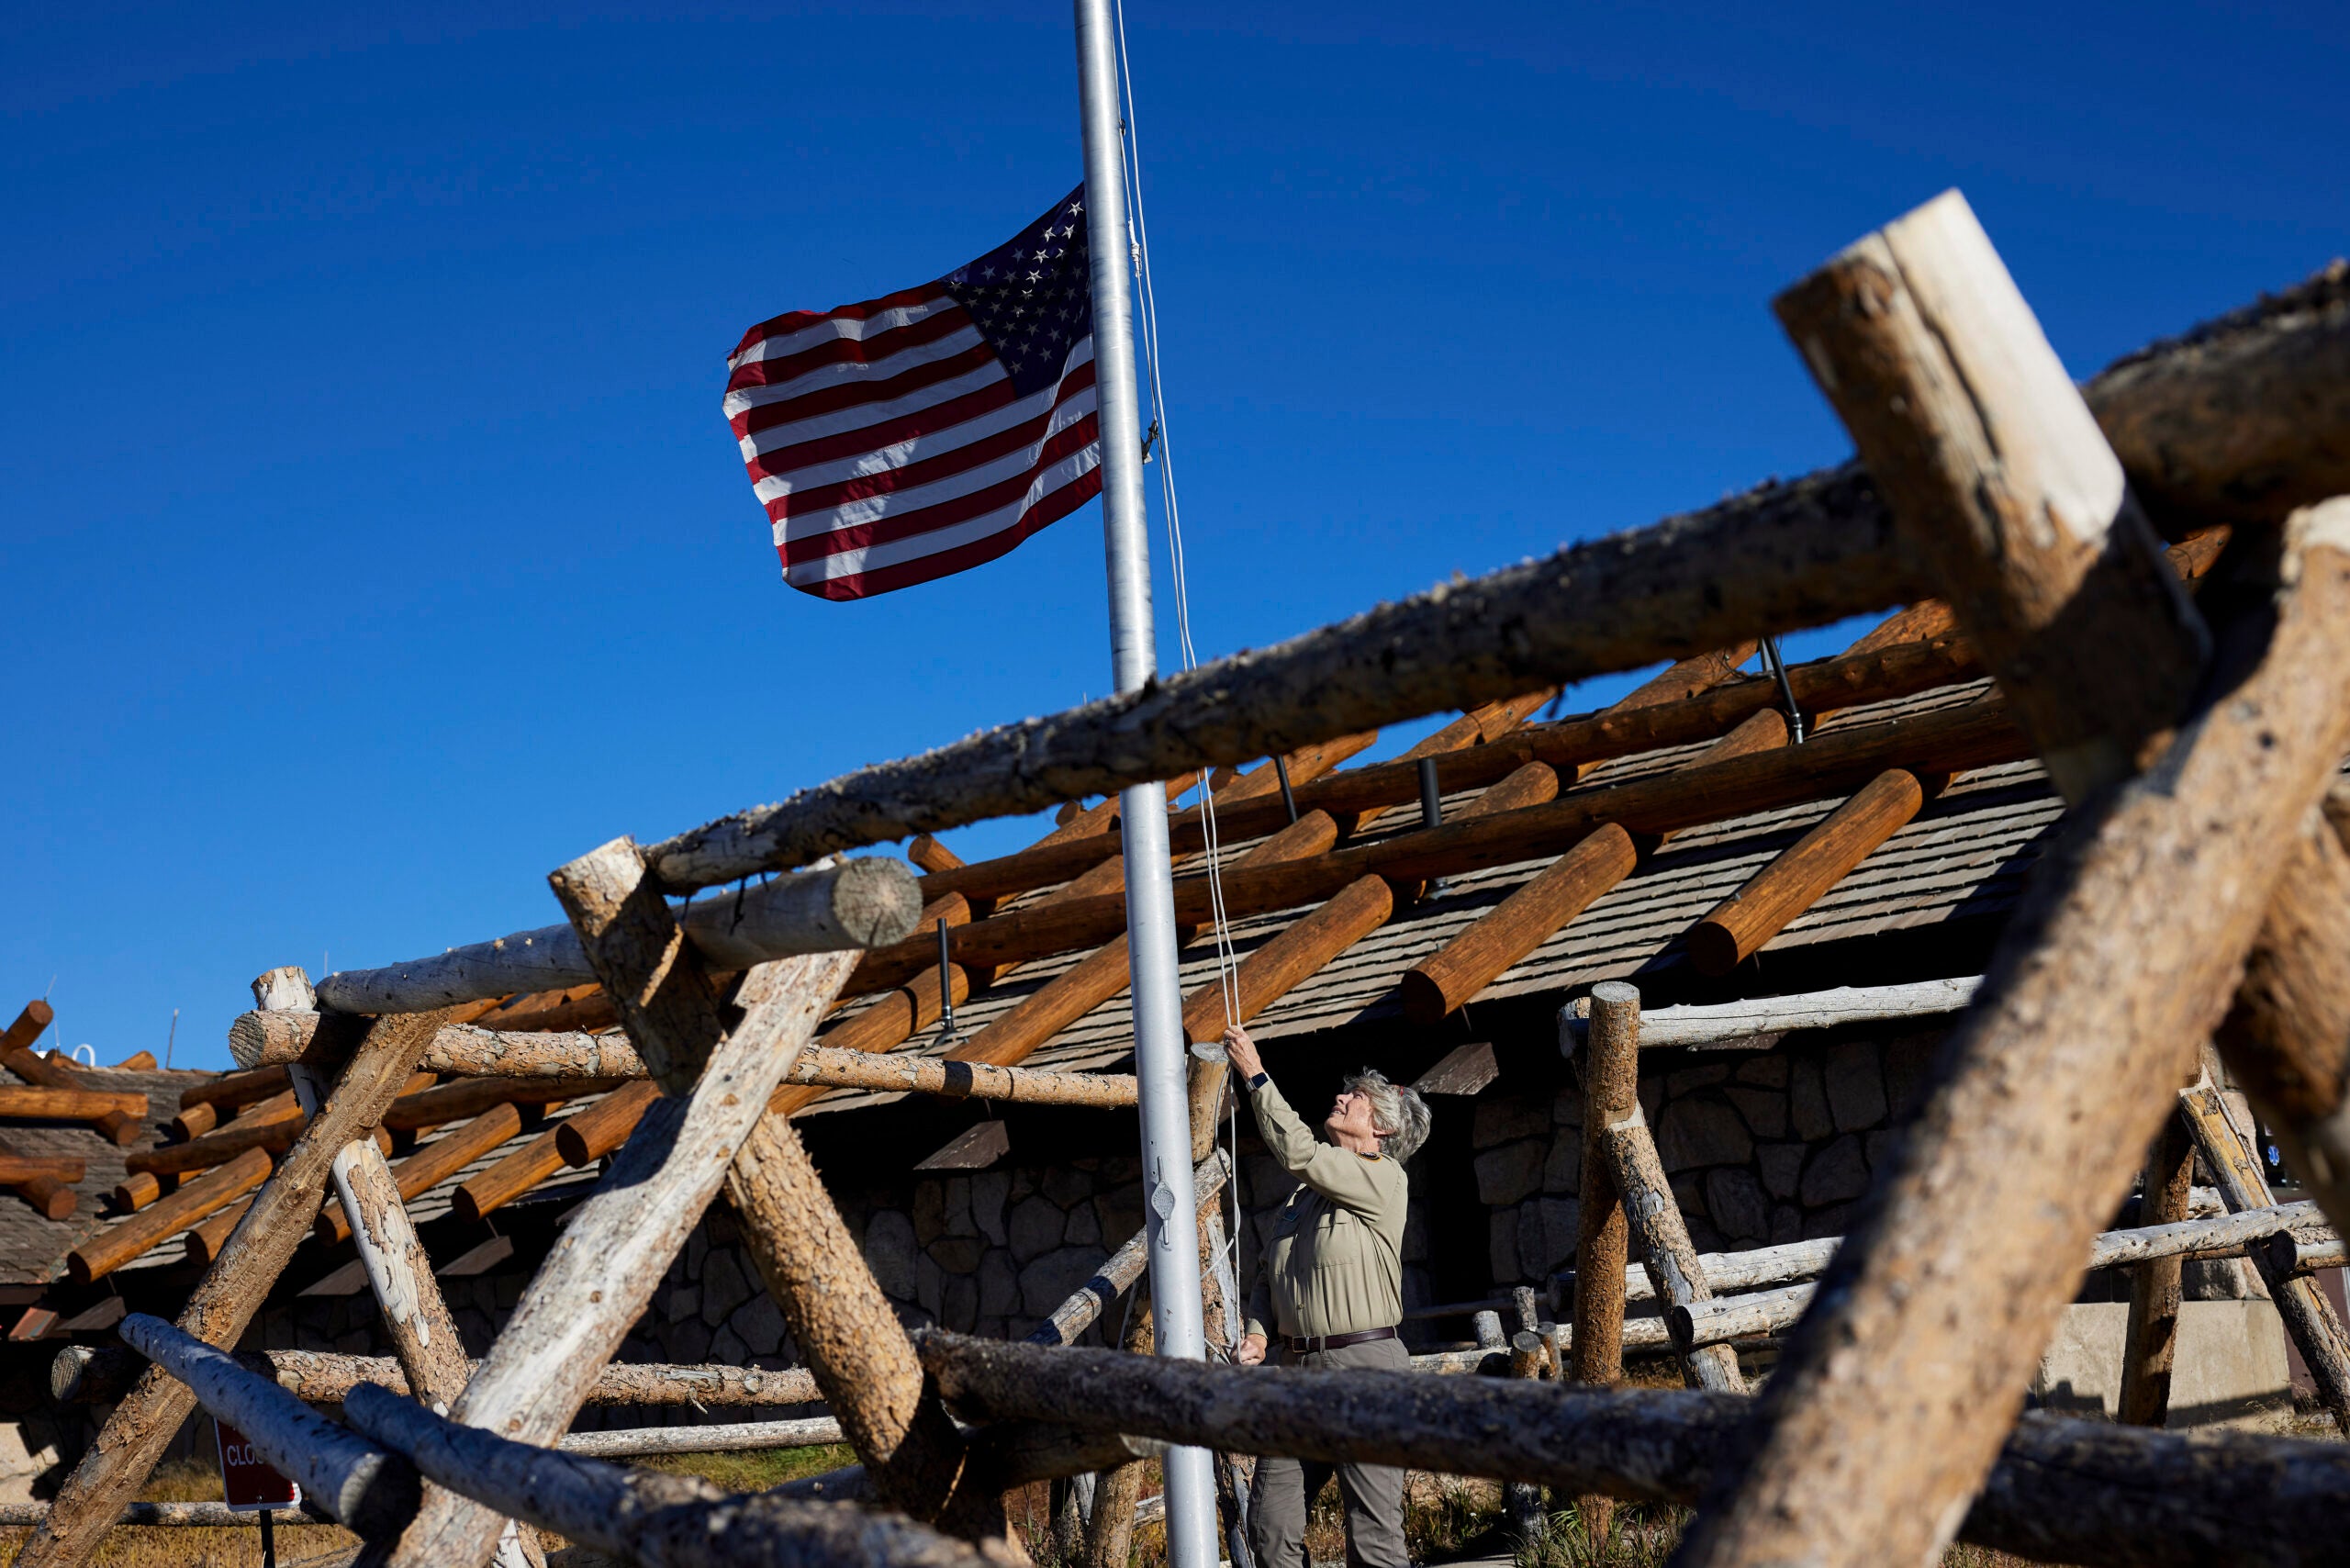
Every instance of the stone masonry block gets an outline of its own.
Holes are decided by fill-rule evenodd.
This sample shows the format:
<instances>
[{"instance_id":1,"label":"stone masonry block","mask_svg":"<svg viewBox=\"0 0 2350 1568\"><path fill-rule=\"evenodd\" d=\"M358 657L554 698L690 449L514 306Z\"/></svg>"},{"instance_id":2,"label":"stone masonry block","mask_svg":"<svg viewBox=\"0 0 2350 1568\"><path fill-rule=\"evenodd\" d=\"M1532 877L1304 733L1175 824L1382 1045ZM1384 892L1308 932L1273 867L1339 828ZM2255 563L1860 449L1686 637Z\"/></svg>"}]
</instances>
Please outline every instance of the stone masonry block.
<instances>
[{"instance_id":1,"label":"stone masonry block","mask_svg":"<svg viewBox=\"0 0 2350 1568\"><path fill-rule=\"evenodd\" d=\"M1781 1137L1786 1135L1788 1127L1787 1098L1784 1092L1758 1087L1732 1086L1724 1091L1725 1096L1737 1110L1751 1132L1758 1137Z\"/></svg>"},{"instance_id":2,"label":"stone masonry block","mask_svg":"<svg viewBox=\"0 0 2350 1568\"><path fill-rule=\"evenodd\" d=\"M1791 1063L1790 1110L1796 1137L1807 1142L1816 1142L1832 1136L1836 1130L1821 1074L1821 1064L1816 1053L1806 1053Z\"/></svg>"},{"instance_id":3,"label":"stone masonry block","mask_svg":"<svg viewBox=\"0 0 2350 1568\"><path fill-rule=\"evenodd\" d=\"M1813 1156L1801 1180L1800 1199L1810 1208L1849 1202L1866 1191L1868 1178L1862 1141L1857 1136L1848 1135L1839 1138Z\"/></svg>"},{"instance_id":4,"label":"stone masonry block","mask_svg":"<svg viewBox=\"0 0 2350 1568\"><path fill-rule=\"evenodd\" d=\"M1707 1214L1719 1231L1734 1244L1762 1245L1768 1235L1770 1206L1768 1197L1751 1171L1740 1167L1721 1167L1707 1172L1705 1189Z\"/></svg>"},{"instance_id":5,"label":"stone masonry block","mask_svg":"<svg viewBox=\"0 0 2350 1568\"><path fill-rule=\"evenodd\" d=\"M1551 1139L1545 1160L1542 1182L1544 1192L1553 1194L1575 1195L1579 1190L1581 1159L1581 1138L1563 1130Z\"/></svg>"},{"instance_id":6,"label":"stone masonry block","mask_svg":"<svg viewBox=\"0 0 2350 1568\"><path fill-rule=\"evenodd\" d=\"M705 1262L701 1289L701 1316L704 1323L715 1327L753 1294L753 1288L746 1276L746 1266L733 1249L714 1249Z\"/></svg>"},{"instance_id":7,"label":"stone masonry block","mask_svg":"<svg viewBox=\"0 0 2350 1568\"><path fill-rule=\"evenodd\" d=\"M1528 1137L1484 1150L1477 1155L1473 1163L1480 1201L1490 1207L1513 1204L1540 1189L1547 1149L1544 1139Z\"/></svg>"},{"instance_id":8,"label":"stone masonry block","mask_svg":"<svg viewBox=\"0 0 2350 1568\"><path fill-rule=\"evenodd\" d=\"M1668 1105L1657 1131L1658 1155L1667 1172L1715 1165L1743 1164L1751 1157L1753 1143L1745 1125L1728 1103L1708 1094L1673 1102Z\"/></svg>"},{"instance_id":9,"label":"stone masonry block","mask_svg":"<svg viewBox=\"0 0 2350 1568\"><path fill-rule=\"evenodd\" d=\"M1066 1221L1060 1209L1042 1195L1035 1195L1019 1201L1011 1211L1010 1244L1014 1259L1024 1264L1058 1246L1062 1242Z\"/></svg>"},{"instance_id":10,"label":"stone masonry block","mask_svg":"<svg viewBox=\"0 0 2350 1568\"><path fill-rule=\"evenodd\" d=\"M943 1182L934 1178L915 1182L912 1200L911 1214L918 1244L925 1246L946 1232L946 1205Z\"/></svg>"},{"instance_id":11,"label":"stone masonry block","mask_svg":"<svg viewBox=\"0 0 2350 1568\"><path fill-rule=\"evenodd\" d=\"M1756 1163L1764 1187L1775 1198L1792 1198L1797 1194L1806 1149L1804 1146L1796 1144L1764 1144L1758 1148Z\"/></svg>"},{"instance_id":12,"label":"stone masonry block","mask_svg":"<svg viewBox=\"0 0 2350 1568\"><path fill-rule=\"evenodd\" d=\"M1550 1125L1550 1106L1519 1097L1514 1096L1478 1100L1472 1125L1472 1144L1482 1150L1516 1139L1537 1137L1547 1132Z\"/></svg>"},{"instance_id":13,"label":"stone masonry block","mask_svg":"<svg viewBox=\"0 0 2350 1568\"><path fill-rule=\"evenodd\" d=\"M1005 1215L1009 1197L1010 1175L1002 1171L987 1171L975 1174L970 1180L970 1200L973 1217L979 1234L998 1247L1008 1242Z\"/></svg>"},{"instance_id":14,"label":"stone masonry block","mask_svg":"<svg viewBox=\"0 0 2350 1568\"><path fill-rule=\"evenodd\" d=\"M1832 1115L1840 1132L1858 1132L1880 1125L1887 1114L1884 1081L1877 1046L1872 1041L1847 1041L1831 1048L1824 1064L1825 1086Z\"/></svg>"},{"instance_id":15,"label":"stone masonry block","mask_svg":"<svg viewBox=\"0 0 2350 1568\"><path fill-rule=\"evenodd\" d=\"M863 1253L883 1292L896 1300L911 1300L914 1291L915 1238L911 1220L905 1214L891 1210L880 1210L874 1215L865 1236Z\"/></svg>"}]
</instances>

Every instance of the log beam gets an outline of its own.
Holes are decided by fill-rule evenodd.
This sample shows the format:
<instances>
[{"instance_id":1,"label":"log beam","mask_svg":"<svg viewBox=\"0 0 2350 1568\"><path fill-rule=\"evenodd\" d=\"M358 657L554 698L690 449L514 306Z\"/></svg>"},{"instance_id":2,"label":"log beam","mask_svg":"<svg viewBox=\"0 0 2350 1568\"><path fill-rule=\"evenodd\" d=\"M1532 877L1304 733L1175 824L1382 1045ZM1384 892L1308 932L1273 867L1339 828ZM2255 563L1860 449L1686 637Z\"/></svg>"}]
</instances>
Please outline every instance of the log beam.
<instances>
[{"instance_id":1,"label":"log beam","mask_svg":"<svg viewBox=\"0 0 2350 1568\"><path fill-rule=\"evenodd\" d=\"M1088 1350L1047 1350L929 1331L923 1337L923 1360L948 1398L969 1416L1005 1421L1024 1418L1175 1443L1539 1482L1561 1492L1686 1504L1735 1465L1738 1428L1752 1405L1738 1397L1690 1391L1605 1390L1483 1377L1434 1377L1402 1372L1294 1372L1233 1368ZM2196 1568L2199 1565L2321 1564L2337 1551L2341 1509L2350 1506L2350 1448L2243 1433L2188 1436L2033 1416L2018 1425L1996 1456L1987 1484L1955 1527L1962 1540L2007 1551L2098 1568Z\"/></svg>"},{"instance_id":2,"label":"log beam","mask_svg":"<svg viewBox=\"0 0 2350 1568\"><path fill-rule=\"evenodd\" d=\"M1431 879L1563 853L1611 821L1636 834L1663 834L1749 813L1849 794L1893 766L1928 773L1952 773L2023 758L2030 749L1999 702L1985 702L1831 733L1805 745L1563 793L1554 801L1382 838L1309 859L1228 868L1222 877L1225 908L1231 918L1325 901L1364 875L1377 875L1396 882ZM1010 964L1097 944L1123 931L1123 898L1104 894L976 920L957 934L957 949L965 961ZM1189 875L1175 879L1176 918L1195 925L1214 918L1213 900L1205 878ZM900 949L907 963L920 962L918 944Z\"/></svg>"},{"instance_id":3,"label":"log beam","mask_svg":"<svg viewBox=\"0 0 2350 1568\"><path fill-rule=\"evenodd\" d=\"M686 910L682 923L690 945L712 971L744 969L754 963L795 955L885 946L912 933L923 902L917 879L901 861L864 857L822 870L788 874L733 896L699 902ZM408 1011L598 982L599 976L574 927L561 924L521 933L389 968L332 974L317 983L319 1003L331 1010L375 1014ZM589 908L606 897L593 880L599 863L585 857L565 869L575 879L569 894ZM652 913L613 903L599 913L618 934ZM643 900L658 899L658 885L646 882Z\"/></svg>"},{"instance_id":4,"label":"log beam","mask_svg":"<svg viewBox=\"0 0 2350 1568\"><path fill-rule=\"evenodd\" d=\"M812 1374L800 1368L776 1371L716 1364L608 1363L588 1392L588 1406L775 1407L808 1404L819 1398ZM297 1350L265 1350L240 1353L235 1359L248 1371L271 1380L307 1404L341 1404L352 1387L364 1383L375 1383L404 1395L412 1392L397 1359ZM110 1404L129 1389L144 1361L127 1349L67 1346L60 1350L50 1368L50 1396L62 1405Z\"/></svg>"},{"instance_id":5,"label":"log beam","mask_svg":"<svg viewBox=\"0 0 2350 1568\"><path fill-rule=\"evenodd\" d=\"M1928 788L1911 770L1897 768L1885 771L1771 861L1689 931L1685 941L1694 965L1702 975L1722 977L1754 954L1827 893L1919 812L1926 799Z\"/></svg>"},{"instance_id":6,"label":"log beam","mask_svg":"<svg viewBox=\"0 0 2350 1568\"><path fill-rule=\"evenodd\" d=\"M273 1162L268 1153L255 1148L180 1186L177 1191L138 1212L134 1216L98 1232L67 1253L67 1274L78 1285L87 1285L213 1215L261 1185L269 1176Z\"/></svg>"},{"instance_id":7,"label":"log beam","mask_svg":"<svg viewBox=\"0 0 2350 1568\"><path fill-rule=\"evenodd\" d=\"M44 999L28 1002L0 1039L0 1064L31 1086L67 1091L91 1088L90 1082L71 1063L33 1051L30 1047L53 1019L53 1012ZM143 1101L137 1112L120 1106L95 1118L91 1126L100 1137L119 1147L129 1147L145 1135ZM43 1187L40 1197L51 1195ZM28 1201L35 1200L35 1194L28 1193Z\"/></svg>"}]
</instances>

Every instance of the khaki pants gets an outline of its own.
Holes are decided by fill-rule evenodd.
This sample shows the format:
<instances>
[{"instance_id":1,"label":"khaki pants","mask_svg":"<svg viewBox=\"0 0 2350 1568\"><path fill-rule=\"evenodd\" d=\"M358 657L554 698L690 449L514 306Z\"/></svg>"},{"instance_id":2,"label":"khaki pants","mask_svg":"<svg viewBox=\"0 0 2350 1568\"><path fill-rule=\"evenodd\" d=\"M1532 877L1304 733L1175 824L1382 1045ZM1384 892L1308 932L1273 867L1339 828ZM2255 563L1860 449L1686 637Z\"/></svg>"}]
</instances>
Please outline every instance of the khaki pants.
<instances>
[{"instance_id":1,"label":"khaki pants","mask_svg":"<svg viewBox=\"0 0 2350 1568\"><path fill-rule=\"evenodd\" d=\"M1344 1506L1348 1561L1352 1568L1410 1568L1403 1529L1404 1470L1395 1467L1303 1462L1293 1458L1264 1457L1257 1463L1251 1496L1250 1541L1259 1568L1306 1568L1305 1529L1312 1501L1336 1473ZM1406 1370L1409 1355L1401 1340L1390 1338L1292 1358L1283 1351L1283 1365L1314 1370Z\"/></svg>"}]
</instances>

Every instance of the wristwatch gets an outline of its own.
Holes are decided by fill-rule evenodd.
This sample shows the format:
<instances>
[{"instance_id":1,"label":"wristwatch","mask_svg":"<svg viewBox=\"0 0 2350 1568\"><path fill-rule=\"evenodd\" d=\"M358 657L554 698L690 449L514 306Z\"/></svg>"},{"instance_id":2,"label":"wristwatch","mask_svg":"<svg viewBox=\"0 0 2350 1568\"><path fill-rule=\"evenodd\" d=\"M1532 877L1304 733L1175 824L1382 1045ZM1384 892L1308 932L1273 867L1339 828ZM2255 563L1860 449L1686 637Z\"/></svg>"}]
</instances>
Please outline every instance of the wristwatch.
<instances>
[{"instance_id":1,"label":"wristwatch","mask_svg":"<svg viewBox=\"0 0 2350 1568\"><path fill-rule=\"evenodd\" d=\"M1248 1079L1248 1086L1252 1092L1263 1088L1269 1081L1269 1075L1266 1071L1260 1070Z\"/></svg>"}]
</instances>

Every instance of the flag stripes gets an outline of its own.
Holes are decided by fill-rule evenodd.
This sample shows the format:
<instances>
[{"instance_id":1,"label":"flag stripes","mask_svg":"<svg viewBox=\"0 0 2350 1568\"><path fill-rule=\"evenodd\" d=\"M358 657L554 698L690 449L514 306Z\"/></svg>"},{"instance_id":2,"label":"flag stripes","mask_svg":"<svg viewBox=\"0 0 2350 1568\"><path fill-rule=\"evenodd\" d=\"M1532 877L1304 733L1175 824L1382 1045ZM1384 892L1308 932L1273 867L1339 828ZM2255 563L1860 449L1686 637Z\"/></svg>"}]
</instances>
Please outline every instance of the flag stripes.
<instances>
[{"instance_id":1,"label":"flag stripes","mask_svg":"<svg viewBox=\"0 0 2350 1568\"><path fill-rule=\"evenodd\" d=\"M1001 247L938 282L824 312L790 311L750 329L732 357L724 405L756 497L767 510L788 583L817 597L856 599L945 576L998 557L1098 493L1101 485L1089 284L1080 190Z\"/></svg>"}]
</instances>

